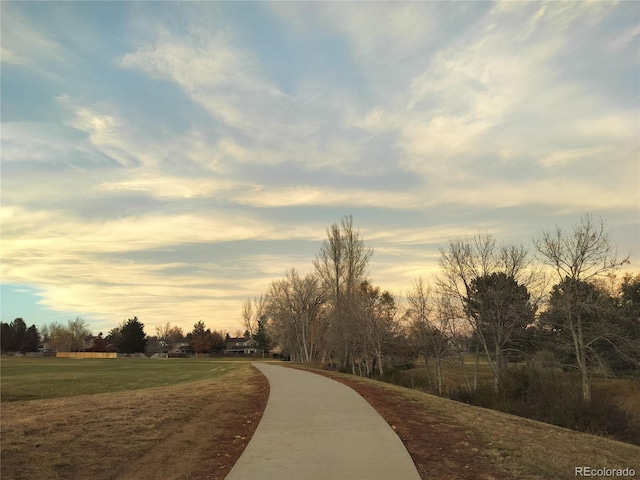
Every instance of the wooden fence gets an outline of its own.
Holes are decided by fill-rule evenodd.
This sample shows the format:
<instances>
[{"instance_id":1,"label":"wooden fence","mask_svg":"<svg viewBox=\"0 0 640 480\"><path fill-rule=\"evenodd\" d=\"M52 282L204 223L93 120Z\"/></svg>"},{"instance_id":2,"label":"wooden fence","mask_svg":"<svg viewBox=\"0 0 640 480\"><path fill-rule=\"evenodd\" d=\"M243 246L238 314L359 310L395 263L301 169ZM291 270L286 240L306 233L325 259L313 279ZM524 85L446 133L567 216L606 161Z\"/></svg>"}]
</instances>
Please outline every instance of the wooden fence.
<instances>
[{"instance_id":1,"label":"wooden fence","mask_svg":"<svg viewBox=\"0 0 640 480\"><path fill-rule=\"evenodd\" d=\"M113 352L57 352L56 355L57 358L117 358L117 353Z\"/></svg>"}]
</instances>

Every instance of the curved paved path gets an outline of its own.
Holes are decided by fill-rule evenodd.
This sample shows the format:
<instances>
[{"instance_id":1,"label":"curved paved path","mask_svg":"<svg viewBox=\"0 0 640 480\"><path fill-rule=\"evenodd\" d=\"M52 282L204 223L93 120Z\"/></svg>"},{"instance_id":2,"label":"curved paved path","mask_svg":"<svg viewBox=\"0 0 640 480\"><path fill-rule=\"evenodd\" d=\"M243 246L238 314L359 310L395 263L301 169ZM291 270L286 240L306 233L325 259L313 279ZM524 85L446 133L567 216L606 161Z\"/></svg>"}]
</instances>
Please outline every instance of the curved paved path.
<instances>
[{"instance_id":1,"label":"curved paved path","mask_svg":"<svg viewBox=\"0 0 640 480\"><path fill-rule=\"evenodd\" d=\"M270 384L270 394L264 414L258 427L244 452L225 480L286 480L290 479L303 480L420 480L419 475L411 458L398 436L370 404L352 389L338 382L313 373L275 365L259 363L254 365L266 376Z\"/></svg>"}]
</instances>

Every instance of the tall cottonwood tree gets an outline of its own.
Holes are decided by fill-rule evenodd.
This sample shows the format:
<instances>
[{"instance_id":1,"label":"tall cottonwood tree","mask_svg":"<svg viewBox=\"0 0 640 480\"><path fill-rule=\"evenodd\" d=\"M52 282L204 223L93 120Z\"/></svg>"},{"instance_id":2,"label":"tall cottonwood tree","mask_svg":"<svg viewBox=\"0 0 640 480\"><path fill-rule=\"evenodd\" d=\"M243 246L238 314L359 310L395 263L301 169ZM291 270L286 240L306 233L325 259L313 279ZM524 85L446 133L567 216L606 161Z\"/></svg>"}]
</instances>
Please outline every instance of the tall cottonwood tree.
<instances>
[{"instance_id":1,"label":"tall cottonwood tree","mask_svg":"<svg viewBox=\"0 0 640 480\"><path fill-rule=\"evenodd\" d=\"M581 376L581 391L583 399L589 401L591 397L589 358L589 342L585 335L587 317L586 312L590 311L595 304L581 295L581 288L583 284L613 272L629 261L629 257L619 258L616 250L612 244L610 233L606 228L603 220L595 221L590 213L580 217L580 222L569 232L556 225L555 230L543 231L540 237L533 241L540 259L554 270L563 291L562 325L570 334L576 366Z\"/></svg>"},{"instance_id":2,"label":"tall cottonwood tree","mask_svg":"<svg viewBox=\"0 0 640 480\"><path fill-rule=\"evenodd\" d=\"M325 293L316 274L309 274L302 278L294 268L286 273L284 279L273 282L267 296L267 302L265 310L270 322L271 336L298 360L308 362L313 361L317 355L318 348L322 341L322 330L319 325L322 320L322 307L324 303Z\"/></svg>"},{"instance_id":3,"label":"tall cottonwood tree","mask_svg":"<svg viewBox=\"0 0 640 480\"><path fill-rule=\"evenodd\" d=\"M360 332L357 326L357 318L353 313L352 309L358 288L365 279L366 270L373 251L365 246L359 235L359 230L353 226L353 220L351 216L344 216L339 224L333 224L327 230L327 238L323 243L314 261L314 265L325 291L329 309L329 323L327 331L327 346L331 354L340 357L345 367L350 361L353 373L355 373L355 358Z\"/></svg>"}]
</instances>

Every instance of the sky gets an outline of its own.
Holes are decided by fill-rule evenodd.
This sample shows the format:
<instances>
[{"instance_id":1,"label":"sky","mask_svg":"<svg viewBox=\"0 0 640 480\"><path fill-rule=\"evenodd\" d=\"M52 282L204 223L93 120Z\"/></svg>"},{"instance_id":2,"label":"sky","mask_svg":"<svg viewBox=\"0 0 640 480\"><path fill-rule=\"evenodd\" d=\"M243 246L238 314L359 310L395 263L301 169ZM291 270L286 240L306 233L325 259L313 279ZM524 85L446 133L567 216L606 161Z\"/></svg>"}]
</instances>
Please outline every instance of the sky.
<instances>
[{"instance_id":1,"label":"sky","mask_svg":"<svg viewBox=\"0 0 640 480\"><path fill-rule=\"evenodd\" d=\"M149 335L167 321L188 333L199 319L212 329L233 332L241 328L242 303L263 293L291 267L308 274L329 226L350 214L366 245L375 249L367 273L373 283L402 297L419 275L428 280L437 272L438 249L452 238L481 232L493 234L499 242L531 244L543 229L572 228L586 212L604 220L621 255L632 254L629 271L640 272L640 2L393 2L1 2L1 317L6 323L20 316L31 326L83 317L95 335L137 315Z\"/></svg>"}]
</instances>

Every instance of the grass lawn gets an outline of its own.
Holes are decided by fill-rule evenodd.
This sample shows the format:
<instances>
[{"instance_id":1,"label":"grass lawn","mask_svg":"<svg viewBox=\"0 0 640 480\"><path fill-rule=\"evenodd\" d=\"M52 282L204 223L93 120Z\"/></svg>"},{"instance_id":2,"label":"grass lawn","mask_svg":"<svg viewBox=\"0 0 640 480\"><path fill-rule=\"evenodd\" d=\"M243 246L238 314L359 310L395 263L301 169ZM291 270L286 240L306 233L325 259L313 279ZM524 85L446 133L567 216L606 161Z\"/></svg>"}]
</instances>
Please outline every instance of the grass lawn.
<instances>
[{"instance_id":1,"label":"grass lawn","mask_svg":"<svg viewBox=\"0 0 640 480\"><path fill-rule=\"evenodd\" d=\"M19 358L3 357L1 361L2 395L0 475L3 480L60 479L223 479L243 451L259 422L268 397L268 382L249 362L229 361L214 359L95 359Z\"/></svg>"},{"instance_id":2,"label":"grass lawn","mask_svg":"<svg viewBox=\"0 0 640 480\"><path fill-rule=\"evenodd\" d=\"M136 358L96 359L5 357L0 360L0 402L55 398L82 395L134 390L170 385L207 379L226 373L242 364L236 361L223 361L215 359L158 359Z\"/></svg>"},{"instance_id":3,"label":"grass lawn","mask_svg":"<svg viewBox=\"0 0 640 480\"><path fill-rule=\"evenodd\" d=\"M72 359L3 357L0 363L2 379L0 476L3 480L60 479L223 479L243 451L259 422L268 397L268 381L247 361L216 359ZM613 468L633 467L640 475L640 448L634 446L452 401L414 390L354 376L315 370L349 385L369 401L401 437L424 479L526 479L533 480L574 478L574 467Z\"/></svg>"}]
</instances>

